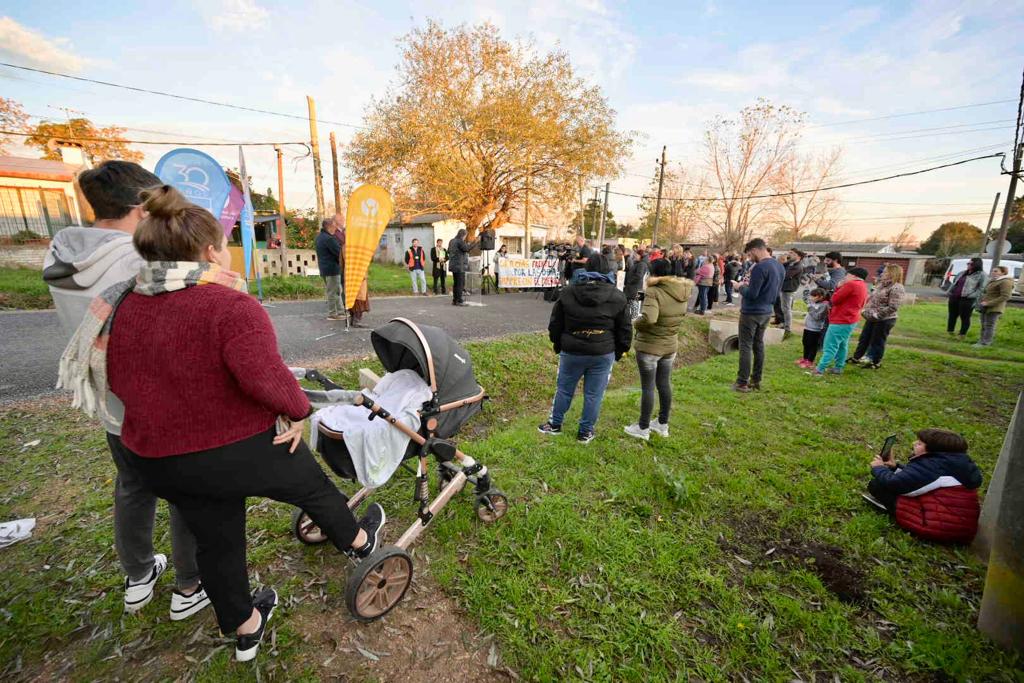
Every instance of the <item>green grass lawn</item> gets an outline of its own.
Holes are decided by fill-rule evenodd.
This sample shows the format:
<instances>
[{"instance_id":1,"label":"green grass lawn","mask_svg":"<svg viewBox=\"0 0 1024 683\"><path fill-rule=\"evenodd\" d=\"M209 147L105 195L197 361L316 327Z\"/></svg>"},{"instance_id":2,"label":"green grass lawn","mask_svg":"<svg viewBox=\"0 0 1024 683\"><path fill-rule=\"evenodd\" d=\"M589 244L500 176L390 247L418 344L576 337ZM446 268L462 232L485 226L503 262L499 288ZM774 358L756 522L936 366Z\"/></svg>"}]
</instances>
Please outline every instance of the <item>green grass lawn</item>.
<instances>
[{"instance_id":1,"label":"green grass lawn","mask_svg":"<svg viewBox=\"0 0 1024 683\"><path fill-rule=\"evenodd\" d=\"M26 268L12 268L0 267L0 309L41 309L52 308L53 304L47 287L41 278L40 271ZM265 300L283 300L316 299L324 296L324 285L321 278L302 276L276 276L263 278L263 291ZM371 263L369 271L369 296L392 296L412 293L408 271L402 265ZM255 281L250 284L250 290L255 296L257 289Z\"/></svg>"},{"instance_id":2,"label":"green grass lawn","mask_svg":"<svg viewBox=\"0 0 1024 683\"><path fill-rule=\"evenodd\" d=\"M460 447L487 465L513 505L505 519L491 526L480 524L466 495L443 510L416 549L417 573L430 575L467 613L471 628L494 636L503 661L526 680L650 681L671 680L1022 680L1024 661L989 644L975 629L985 570L966 550L918 542L860 501L869 461L887 434L897 433L904 453L918 427L941 426L963 432L986 478L991 474L1024 372L1020 363L892 347L880 372L851 368L840 377L811 378L794 367L799 340L769 348L765 390L747 396L730 392L737 356L718 356L676 369L670 439L641 443L622 434L621 427L636 419L639 397L633 357L616 366L594 442L581 448L569 434L546 438L536 432L552 395L556 362L541 334L469 345L479 380L493 397L486 412L472 421L460 438ZM253 665L234 665L210 615L178 625L166 621L166 587L140 617L122 617L119 568L112 548L109 457L97 427L65 406L24 403L0 414L0 518L40 517L34 538L0 552L0 678L20 668L22 677L94 679L196 677L204 680L315 679L329 676L324 640L355 632L361 639L392 627L390 653L408 644L406 632L388 625L358 626L350 623L343 605L344 565L329 548L301 548L289 537L287 507L253 499L248 524L251 573L289 599L276 617L276 640ZM411 481L401 474L379 493L390 514L392 540L411 519ZM706 358L704 319L687 319L683 355L695 362ZM900 321L906 333L945 328L939 306ZM355 653L351 680L375 680L374 668ZM333 618L330 637L309 624L316 615ZM162 510L157 535L160 548L169 547ZM354 382L354 366L333 372L346 384ZM1003 324L1021 322L1024 311L1013 310ZM579 396L566 423L571 428L580 411ZM460 637L448 632L435 635L440 643Z\"/></svg>"},{"instance_id":3,"label":"green grass lawn","mask_svg":"<svg viewBox=\"0 0 1024 683\"><path fill-rule=\"evenodd\" d=\"M0 267L0 309L31 309L52 308L52 301L47 286L42 280L40 271L33 269Z\"/></svg>"}]
</instances>

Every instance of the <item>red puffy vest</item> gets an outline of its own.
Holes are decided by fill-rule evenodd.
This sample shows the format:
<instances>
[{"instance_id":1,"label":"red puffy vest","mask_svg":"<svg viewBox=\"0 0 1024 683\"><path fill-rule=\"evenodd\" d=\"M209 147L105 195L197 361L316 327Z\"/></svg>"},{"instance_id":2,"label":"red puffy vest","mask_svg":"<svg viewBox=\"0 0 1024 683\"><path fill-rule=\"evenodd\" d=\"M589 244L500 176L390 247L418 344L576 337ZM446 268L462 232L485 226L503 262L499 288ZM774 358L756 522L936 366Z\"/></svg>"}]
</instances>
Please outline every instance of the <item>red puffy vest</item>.
<instances>
[{"instance_id":1,"label":"red puffy vest","mask_svg":"<svg viewBox=\"0 0 1024 683\"><path fill-rule=\"evenodd\" d=\"M977 531L980 508L977 491L960 486L939 488L916 497L901 495L897 498L895 515L896 521L901 527L924 539L938 542L970 544Z\"/></svg>"}]
</instances>

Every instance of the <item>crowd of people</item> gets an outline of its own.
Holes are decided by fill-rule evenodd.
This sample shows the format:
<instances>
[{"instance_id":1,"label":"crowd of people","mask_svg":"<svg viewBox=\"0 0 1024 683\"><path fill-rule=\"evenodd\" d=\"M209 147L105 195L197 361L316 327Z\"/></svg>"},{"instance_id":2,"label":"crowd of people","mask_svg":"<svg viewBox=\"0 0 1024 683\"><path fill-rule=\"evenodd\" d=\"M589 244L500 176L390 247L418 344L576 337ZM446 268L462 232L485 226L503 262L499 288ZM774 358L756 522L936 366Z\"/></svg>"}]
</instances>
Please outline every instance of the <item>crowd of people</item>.
<instances>
[{"instance_id":1,"label":"crowd of people","mask_svg":"<svg viewBox=\"0 0 1024 683\"><path fill-rule=\"evenodd\" d=\"M68 227L53 238L43 273L69 341L60 366L60 384L74 393L75 404L100 417L117 474L114 487L114 543L124 572L124 610L136 613L152 600L157 581L169 566L166 557L153 551L153 529L157 497L168 501L176 585L171 595L170 619L184 620L212 604L222 633L235 635L238 661L255 657L279 598L272 587L251 592L246 561L246 498L268 497L303 509L339 550L358 562L375 551L387 515L376 503L358 520L302 440L311 405L279 354L274 328L264 308L246 292L245 280L233 272L224 229L212 215L135 163L110 160L79 175L78 183L97 217L93 227ZM739 368L732 389L743 394L762 389L765 366L764 335L772 319L790 333L794 295L806 277L813 280L799 364L811 374L842 373L855 324L865 320L851 363L879 369L903 297L902 270L890 265L877 274L872 292L864 268L843 269L839 253L826 254L822 274L808 255L796 249L776 257L762 238L748 241L741 255L695 254L683 246L594 249L581 237L564 259L566 282L552 309L547 332L559 362L551 413L539 429L544 435L559 435L581 379L585 399L575 438L583 445L594 441L601 407L614 365L633 350L641 384L637 421L622 428L633 439L668 438L672 395L671 375L684 316L710 311L724 288L726 307L739 298ZM961 436L941 430L921 430L909 463L873 460L868 500L893 514L902 526L933 540L967 541L976 527L979 473ZM1012 286L1003 268L986 280L977 262L954 282L950 291L950 332L958 319L964 334L974 308L982 313L982 343L990 343ZM434 293L445 293L445 272L453 272L452 304L462 305L469 254L476 246L462 230L445 246L440 239L428 252L415 240L404 258L416 294L427 295L426 266L431 261ZM325 220L315 243L331 321L344 318L344 225L337 215ZM364 283L352 318L369 309Z\"/></svg>"}]
</instances>

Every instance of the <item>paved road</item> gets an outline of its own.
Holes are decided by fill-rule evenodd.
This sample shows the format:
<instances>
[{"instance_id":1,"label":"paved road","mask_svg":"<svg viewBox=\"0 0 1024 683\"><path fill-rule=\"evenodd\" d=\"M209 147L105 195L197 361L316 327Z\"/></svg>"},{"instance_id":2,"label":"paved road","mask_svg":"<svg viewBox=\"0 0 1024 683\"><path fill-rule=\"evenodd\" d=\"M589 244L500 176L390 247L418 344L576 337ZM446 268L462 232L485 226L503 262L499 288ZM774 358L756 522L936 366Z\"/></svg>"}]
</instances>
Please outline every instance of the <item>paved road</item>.
<instances>
[{"instance_id":1,"label":"paved road","mask_svg":"<svg viewBox=\"0 0 1024 683\"><path fill-rule=\"evenodd\" d=\"M371 299L371 310L364 318L364 324L371 328L398 316L441 327L460 340L502 336L512 333L545 330L551 306L536 294L505 294L496 296L466 298L474 306L452 307L449 296L425 297L395 297ZM57 364L66 342L54 311L0 313L0 403L52 393L56 380ZM269 303L267 309L275 325L283 358L291 365L310 365L329 358L374 355L369 340L370 329L354 329L345 333L343 323L325 320L325 304L319 301Z\"/></svg>"}]
</instances>

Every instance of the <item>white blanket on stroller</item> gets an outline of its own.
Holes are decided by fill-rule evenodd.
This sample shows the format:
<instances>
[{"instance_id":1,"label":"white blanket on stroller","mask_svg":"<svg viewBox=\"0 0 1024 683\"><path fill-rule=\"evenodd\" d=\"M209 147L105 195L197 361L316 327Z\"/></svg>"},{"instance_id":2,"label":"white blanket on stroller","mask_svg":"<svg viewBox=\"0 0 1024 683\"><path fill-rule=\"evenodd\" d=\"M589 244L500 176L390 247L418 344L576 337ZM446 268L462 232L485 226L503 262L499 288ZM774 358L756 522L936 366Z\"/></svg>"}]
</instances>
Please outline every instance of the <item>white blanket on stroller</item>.
<instances>
[{"instance_id":1,"label":"white blanket on stroller","mask_svg":"<svg viewBox=\"0 0 1024 683\"><path fill-rule=\"evenodd\" d=\"M313 448L320 423L333 430L343 432L346 446L350 454L359 482L366 487L378 487L387 482L401 463L410 439L405 434L382 419L368 420L369 412L365 407L347 404L329 406L316 411L311 418ZM417 411L431 396L431 389L414 370L401 370L384 375L374 388L363 392L413 431L418 431L421 421Z\"/></svg>"}]
</instances>

